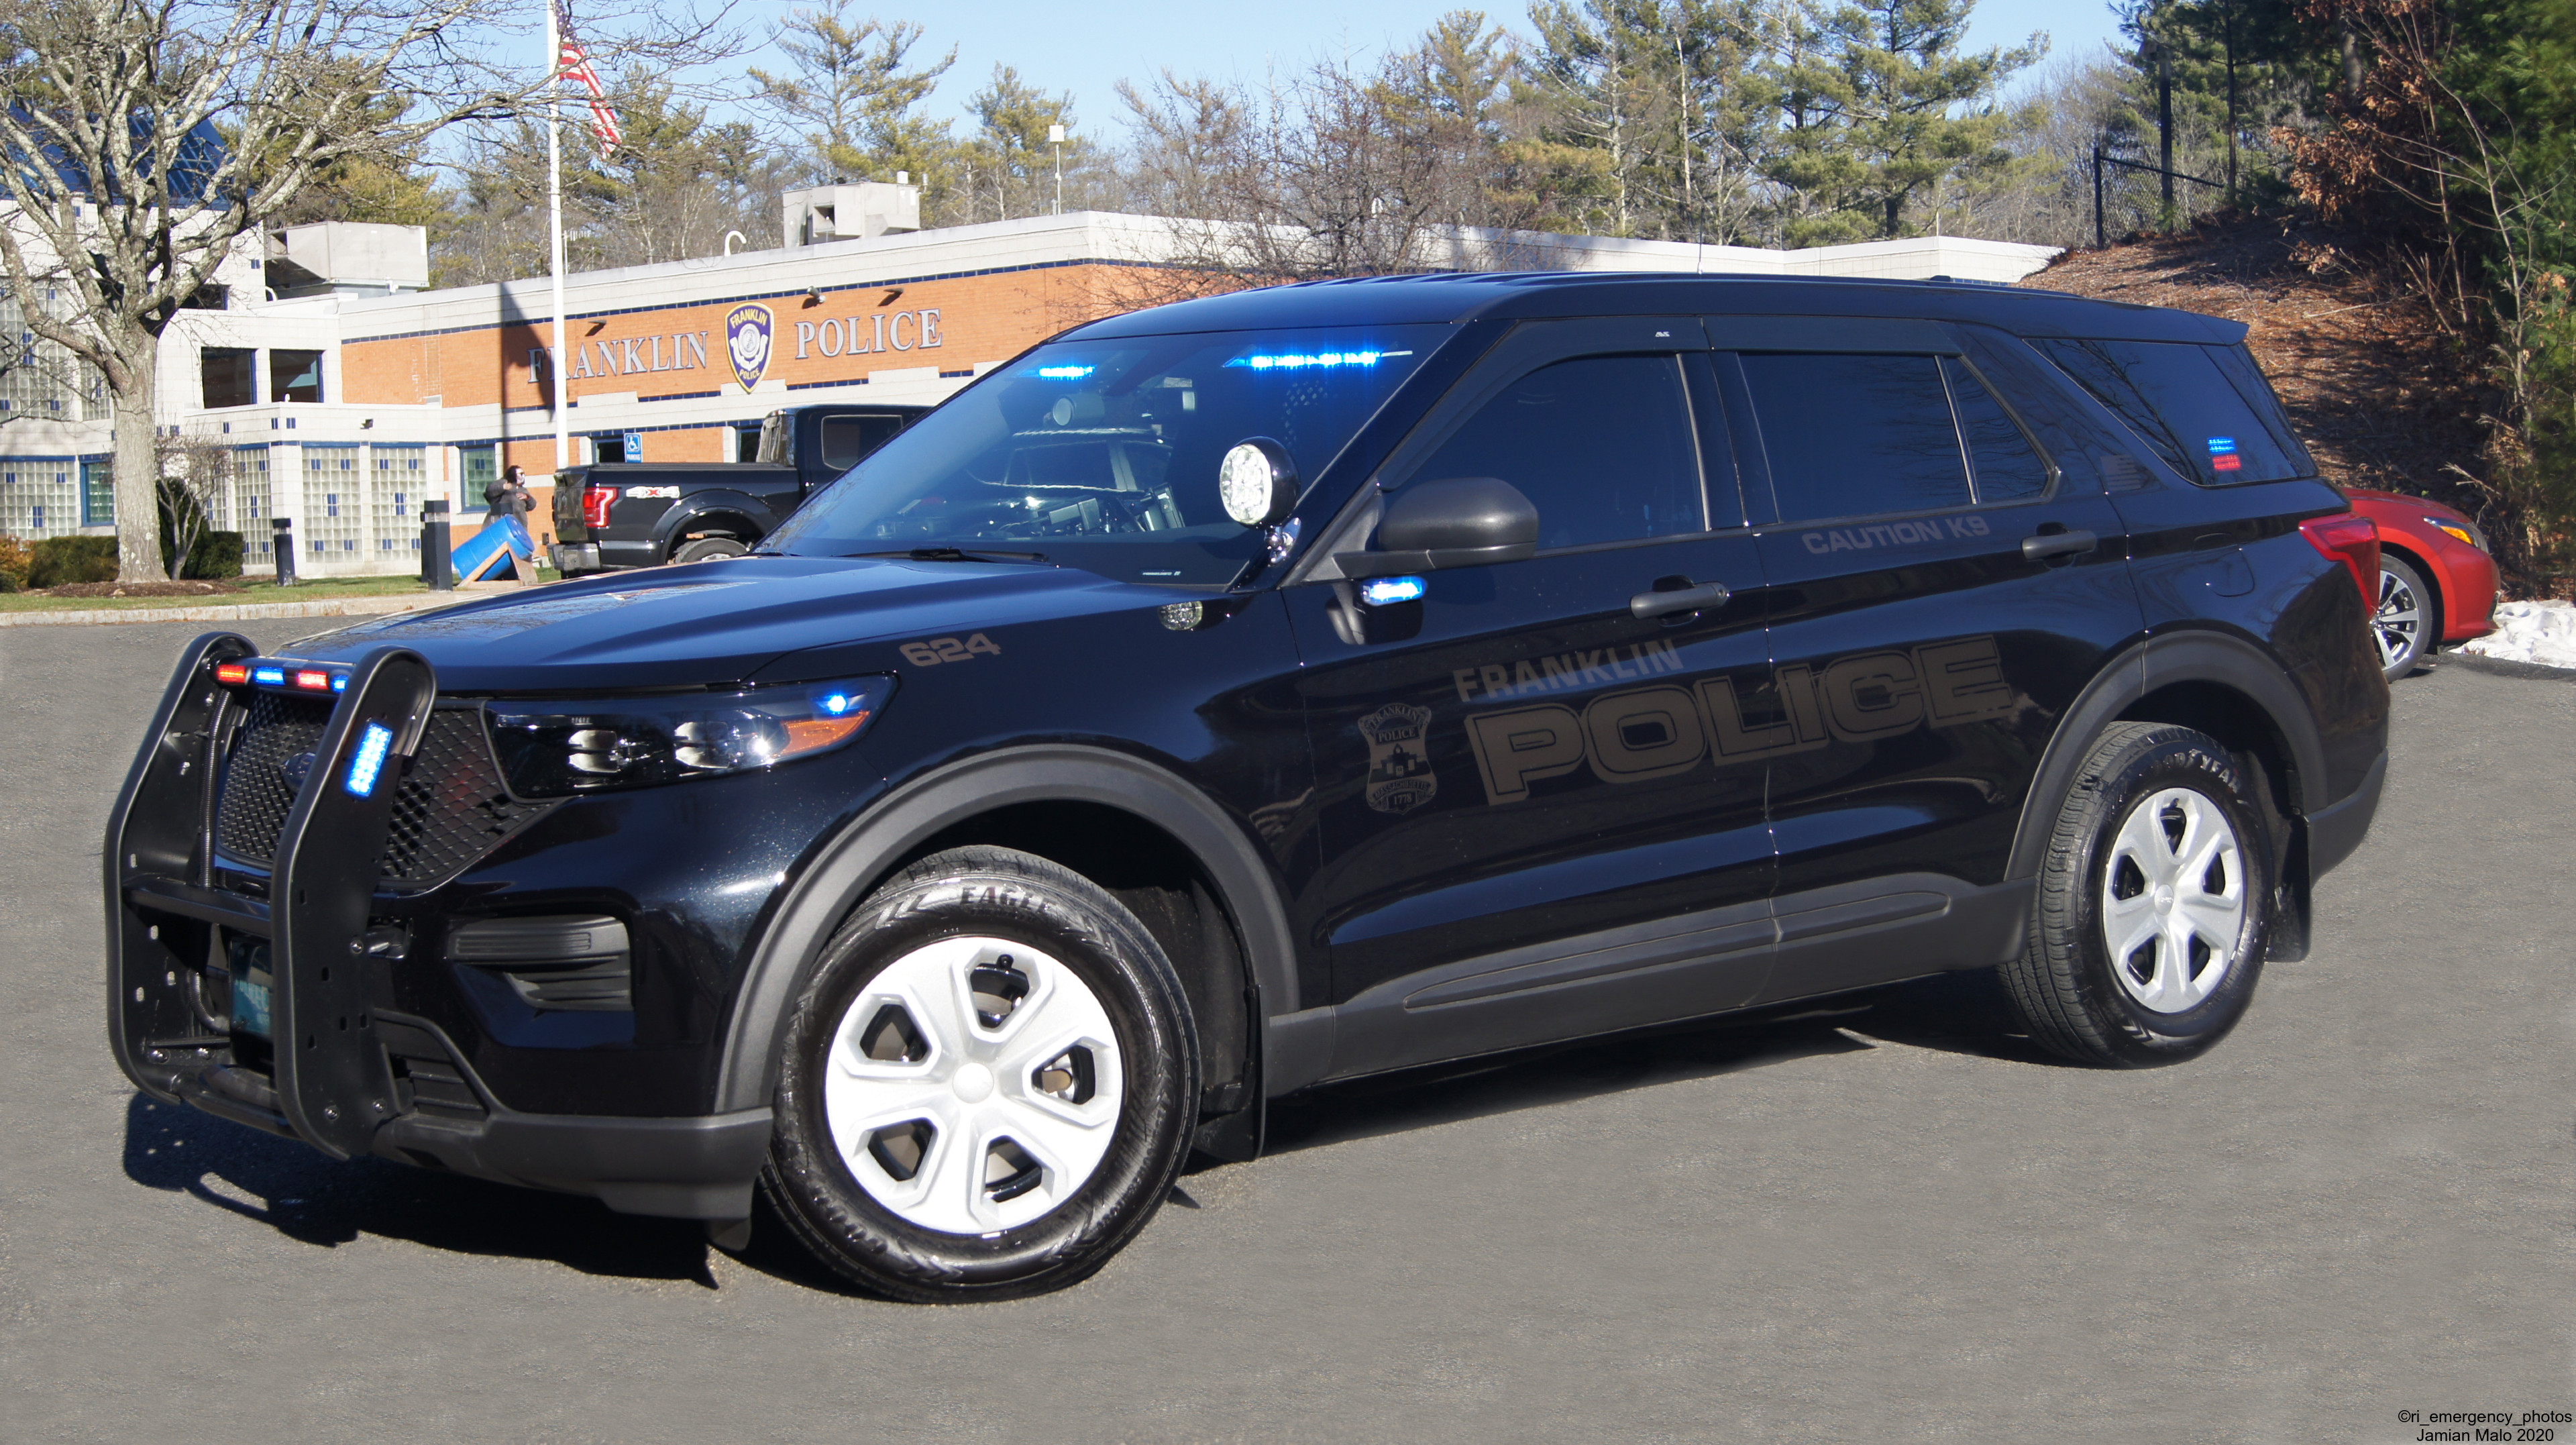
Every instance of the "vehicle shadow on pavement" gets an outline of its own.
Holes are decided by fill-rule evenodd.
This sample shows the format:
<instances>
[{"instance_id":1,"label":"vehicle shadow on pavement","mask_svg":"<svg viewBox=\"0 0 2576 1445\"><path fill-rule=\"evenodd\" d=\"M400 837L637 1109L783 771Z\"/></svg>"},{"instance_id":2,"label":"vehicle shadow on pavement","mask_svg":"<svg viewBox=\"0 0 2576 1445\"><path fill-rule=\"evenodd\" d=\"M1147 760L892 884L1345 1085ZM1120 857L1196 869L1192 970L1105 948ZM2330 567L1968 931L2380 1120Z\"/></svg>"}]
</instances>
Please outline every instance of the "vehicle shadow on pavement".
<instances>
[{"instance_id":1,"label":"vehicle shadow on pavement","mask_svg":"<svg viewBox=\"0 0 2576 1445\"><path fill-rule=\"evenodd\" d=\"M204 1203L264 1224L301 1243L333 1248L366 1233L461 1253L550 1261L593 1275L692 1282L714 1289L703 1229L696 1222L620 1215L587 1198L522 1189L369 1159L335 1163L305 1145L220 1120L184 1106L163 1104L137 1093L128 1105L123 1163L127 1176L146 1187L188 1194Z\"/></svg>"},{"instance_id":2,"label":"vehicle shadow on pavement","mask_svg":"<svg viewBox=\"0 0 2576 1445\"><path fill-rule=\"evenodd\" d=\"M1852 996L1855 1003L1866 1003L1866 1010L1841 1021L1844 1028L1868 1038L1977 1057L2058 1067L2082 1067L2043 1048L2021 1032L1993 969L1938 974Z\"/></svg>"},{"instance_id":3,"label":"vehicle shadow on pavement","mask_svg":"<svg viewBox=\"0 0 2576 1445\"><path fill-rule=\"evenodd\" d=\"M1744 1016L1408 1071L1318 1089L1271 1105L1264 1153L1285 1152L1810 1058L1867 1051L1881 1041L2004 1061L2072 1067L2019 1034L1992 970L1948 974Z\"/></svg>"},{"instance_id":4,"label":"vehicle shadow on pavement","mask_svg":"<svg viewBox=\"0 0 2576 1445\"><path fill-rule=\"evenodd\" d=\"M1804 1017L1767 1023L1722 1023L1666 1029L1395 1073L1322 1088L1271 1104L1264 1153L1275 1154L1368 1138L1810 1058L1865 1051L1874 1046L1837 1030L1839 1018Z\"/></svg>"}]
</instances>

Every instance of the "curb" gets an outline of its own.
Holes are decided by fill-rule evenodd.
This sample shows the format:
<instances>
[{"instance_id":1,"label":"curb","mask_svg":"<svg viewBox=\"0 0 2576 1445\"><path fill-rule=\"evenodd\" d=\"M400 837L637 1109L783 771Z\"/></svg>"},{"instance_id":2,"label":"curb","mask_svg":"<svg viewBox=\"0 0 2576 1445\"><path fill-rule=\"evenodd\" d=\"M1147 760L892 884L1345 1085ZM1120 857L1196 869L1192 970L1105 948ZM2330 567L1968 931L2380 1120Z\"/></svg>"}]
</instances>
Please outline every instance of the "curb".
<instances>
[{"instance_id":1,"label":"curb","mask_svg":"<svg viewBox=\"0 0 2576 1445\"><path fill-rule=\"evenodd\" d=\"M396 594L299 603L269 603L143 608L0 612L0 627L126 623L200 622L375 615L432 608L470 599L469 594L451 593Z\"/></svg>"},{"instance_id":2,"label":"curb","mask_svg":"<svg viewBox=\"0 0 2576 1445\"><path fill-rule=\"evenodd\" d=\"M2576 669L2488 657L2463 651L2439 653L2439 667L2446 668L2456 666L2483 673L2531 680L2576 683Z\"/></svg>"}]
</instances>

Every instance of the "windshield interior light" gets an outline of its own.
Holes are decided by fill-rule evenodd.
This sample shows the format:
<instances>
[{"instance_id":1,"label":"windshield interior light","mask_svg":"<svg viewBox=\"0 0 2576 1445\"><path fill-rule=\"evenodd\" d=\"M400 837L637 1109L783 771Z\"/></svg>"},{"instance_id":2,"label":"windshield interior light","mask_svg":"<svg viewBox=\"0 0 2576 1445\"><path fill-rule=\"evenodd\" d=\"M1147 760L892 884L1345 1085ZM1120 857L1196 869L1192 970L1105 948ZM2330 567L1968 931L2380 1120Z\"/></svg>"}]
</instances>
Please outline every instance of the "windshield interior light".
<instances>
[{"instance_id":1,"label":"windshield interior light","mask_svg":"<svg viewBox=\"0 0 2576 1445\"><path fill-rule=\"evenodd\" d=\"M1034 368L1032 374L1042 378L1058 380L1078 380L1091 376L1097 368L1090 365L1053 365Z\"/></svg>"},{"instance_id":2,"label":"windshield interior light","mask_svg":"<svg viewBox=\"0 0 2576 1445\"><path fill-rule=\"evenodd\" d=\"M1382 358L1412 355L1410 351L1386 352L1375 350L1354 350L1307 353L1255 354L1235 358L1224 363L1228 367L1244 367L1256 370L1351 367L1368 367L1376 365Z\"/></svg>"}]
</instances>

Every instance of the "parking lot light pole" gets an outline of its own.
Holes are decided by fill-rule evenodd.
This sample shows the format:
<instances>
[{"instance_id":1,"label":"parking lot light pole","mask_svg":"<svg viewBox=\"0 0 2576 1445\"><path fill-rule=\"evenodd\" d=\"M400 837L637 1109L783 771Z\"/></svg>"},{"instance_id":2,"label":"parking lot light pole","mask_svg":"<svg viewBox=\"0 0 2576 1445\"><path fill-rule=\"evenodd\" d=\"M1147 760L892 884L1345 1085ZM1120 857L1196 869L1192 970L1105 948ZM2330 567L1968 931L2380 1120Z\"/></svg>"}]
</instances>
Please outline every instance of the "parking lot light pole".
<instances>
[{"instance_id":1,"label":"parking lot light pole","mask_svg":"<svg viewBox=\"0 0 2576 1445\"><path fill-rule=\"evenodd\" d=\"M433 591L453 591L454 577L451 559L449 504L444 498L432 498L423 503L421 540L422 574L425 584Z\"/></svg>"},{"instance_id":2,"label":"parking lot light pole","mask_svg":"<svg viewBox=\"0 0 2576 1445\"><path fill-rule=\"evenodd\" d=\"M284 516L274 516L271 521L273 535L272 542L277 583L280 587L295 585L297 580L293 549L294 543L291 518Z\"/></svg>"}]
</instances>

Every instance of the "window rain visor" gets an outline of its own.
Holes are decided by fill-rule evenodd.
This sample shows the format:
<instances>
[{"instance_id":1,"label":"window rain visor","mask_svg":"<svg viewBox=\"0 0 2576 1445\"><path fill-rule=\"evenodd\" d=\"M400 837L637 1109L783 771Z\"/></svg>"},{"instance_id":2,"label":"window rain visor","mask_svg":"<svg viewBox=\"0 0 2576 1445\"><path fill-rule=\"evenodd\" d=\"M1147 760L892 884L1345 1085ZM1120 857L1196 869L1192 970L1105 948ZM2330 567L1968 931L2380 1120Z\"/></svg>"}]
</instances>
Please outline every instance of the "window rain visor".
<instances>
[{"instance_id":1,"label":"window rain visor","mask_svg":"<svg viewBox=\"0 0 2576 1445\"><path fill-rule=\"evenodd\" d=\"M768 538L767 549L809 557L927 549L1027 554L1125 581L1223 586L1265 555L1266 531L1231 520L1219 493L1223 459L1246 438L1270 438L1287 449L1298 477L1317 478L1405 377L1453 332L1445 325L1194 334L1048 344L975 383L823 490Z\"/></svg>"}]
</instances>

